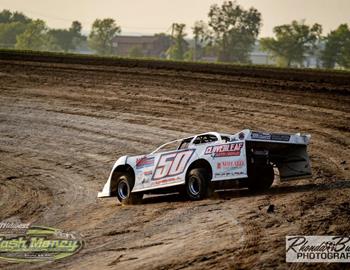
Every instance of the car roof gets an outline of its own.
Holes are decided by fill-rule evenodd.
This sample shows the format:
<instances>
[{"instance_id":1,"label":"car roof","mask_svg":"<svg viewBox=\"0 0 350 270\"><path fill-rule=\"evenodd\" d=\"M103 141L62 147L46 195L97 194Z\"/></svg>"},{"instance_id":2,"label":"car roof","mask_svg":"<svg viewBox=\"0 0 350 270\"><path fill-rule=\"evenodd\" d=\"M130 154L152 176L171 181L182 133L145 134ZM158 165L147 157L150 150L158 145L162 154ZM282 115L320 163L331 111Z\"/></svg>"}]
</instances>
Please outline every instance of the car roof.
<instances>
[{"instance_id":1,"label":"car roof","mask_svg":"<svg viewBox=\"0 0 350 270\"><path fill-rule=\"evenodd\" d=\"M168 145L175 142L182 142L180 141L191 139L191 140L198 136L207 135L213 135L220 138L221 136L225 136L229 137L234 135L230 134L227 134L215 132L207 132L203 133L197 134L194 135L182 138L170 141L161 145L156 149L151 153L153 153L157 152L157 151L163 147L163 146Z\"/></svg>"},{"instance_id":2,"label":"car roof","mask_svg":"<svg viewBox=\"0 0 350 270\"><path fill-rule=\"evenodd\" d=\"M191 140L196 137L204 135L213 135L219 138L219 140L222 136L229 137L233 136L233 134L220 133L216 132L206 132L204 133L196 134L191 136L185 137L184 138L172 141L171 142L181 141L191 139Z\"/></svg>"}]
</instances>

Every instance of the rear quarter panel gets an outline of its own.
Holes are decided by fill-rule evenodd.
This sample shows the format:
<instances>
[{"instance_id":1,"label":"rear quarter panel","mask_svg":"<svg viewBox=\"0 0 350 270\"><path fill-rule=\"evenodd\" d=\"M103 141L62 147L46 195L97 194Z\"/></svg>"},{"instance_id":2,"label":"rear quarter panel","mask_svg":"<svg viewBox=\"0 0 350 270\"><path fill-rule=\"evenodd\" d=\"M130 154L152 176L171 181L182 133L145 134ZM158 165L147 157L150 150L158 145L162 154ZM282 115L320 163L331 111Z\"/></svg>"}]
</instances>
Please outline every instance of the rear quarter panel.
<instances>
[{"instance_id":1,"label":"rear quarter panel","mask_svg":"<svg viewBox=\"0 0 350 270\"><path fill-rule=\"evenodd\" d=\"M212 181L224 180L244 178L247 177L246 152L245 143L244 139L239 141L213 144L204 146L199 153L200 158L206 159L211 165L213 173Z\"/></svg>"}]
</instances>

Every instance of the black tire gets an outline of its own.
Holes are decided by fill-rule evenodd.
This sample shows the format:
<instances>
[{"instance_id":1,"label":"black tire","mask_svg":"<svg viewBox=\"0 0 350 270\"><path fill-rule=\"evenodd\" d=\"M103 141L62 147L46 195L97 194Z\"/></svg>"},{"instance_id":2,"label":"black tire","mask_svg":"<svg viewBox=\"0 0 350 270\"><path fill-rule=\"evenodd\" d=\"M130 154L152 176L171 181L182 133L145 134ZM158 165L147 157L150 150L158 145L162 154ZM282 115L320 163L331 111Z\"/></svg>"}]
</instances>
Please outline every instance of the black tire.
<instances>
[{"instance_id":1,"label":"black tire","mask_svg":"<svg viewBox=\"0 0 350 270\"><path fill-rule=\"evenodd\" d=\"M134 180L132 176L128 173L124 172L126 173L123 173L118 177L116 194L118 199L120 203L124 205L137 204L141 203L143 195L143 193L133 193L131 192L134 185Z\"/></svg>"},{"instance_id":2,"label":"black tire","mask_svg":"<svg viewBox=\"0 0 350 270\"><path fill-rule=\"evenodd\" d=\"M198 169L192 169L189 173L187 177L185 187L186 197L190 199L191 200L199 200L212 196L213 192L213 189L211 184L210 181L211 180L208 173L205 169L201 168L196 168Z\"/></svg>"},{"instance_id":3,"label":"black tire","mask_svg":"<svg viewBox=\"0 0 350 270\"><path fill-rule=\"evenodd\" d=\"M253 166L249 169L248 176L248 187L250 191L257 192L264 191L270 188L273 183L274 179L274 173L273 166L269 165L261 166L262 165L258 166Z\"/></svg>"}]
</instances>

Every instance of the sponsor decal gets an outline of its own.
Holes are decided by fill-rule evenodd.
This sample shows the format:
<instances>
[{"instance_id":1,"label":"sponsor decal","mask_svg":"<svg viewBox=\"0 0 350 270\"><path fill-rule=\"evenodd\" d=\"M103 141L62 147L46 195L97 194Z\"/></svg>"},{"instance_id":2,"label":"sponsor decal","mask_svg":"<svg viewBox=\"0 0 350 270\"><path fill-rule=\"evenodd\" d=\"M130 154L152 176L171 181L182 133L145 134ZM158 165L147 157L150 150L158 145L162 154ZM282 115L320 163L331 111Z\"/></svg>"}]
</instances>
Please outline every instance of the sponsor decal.
<instances>
[{"instance_id":1,"label":"sponsor decal","mask_svg":"<svg viewBox=\"0 0 350 270\"><path fill-rule=\"evenodd\" d=\"M215 173L215 177L221 177L236 176L246 174L243 172L236 172L228 171L226 172L221 172Z\"/></svg>"},{"instance_id":2,"label":"sponsor decal","mask_svg":"<svg viewBox=\"0 0 350 270\"><path fill-rule=\"evenodd\" d=\"M153 166L154 164L154 159L156 158L152 157L148 157L144 156L145 157L139 158L136 160L136 169L140 169Z\"/></svg>"},{"instance_id":3,"label":"sponsor decal","mask_svg":"<svg viewBox=\"0 0 350 270\"><path fill-rule=\"evenodd\" d=\"M0 222L0 259L12 262L38 262L58 260L71 256L78 252L82 249L84 244L83 241L78 234L72 232L68 233L58 229L28 224L4 222Z\"/></svg>"},{"instance_id":4,"label":"sponsor decal","mask_svg":"<svg viewBox=\"0 0 350 270\"><path fill-rule=\"evenodd\" d=\"M145 171L144 174L146 176L153 174L152 173L152 171Z\"/></svg>"},{"instance_id":5,"label":"sponsor decal","mask_svg":"<svg viewBox=\"0 0 350 270\"><path fill-rule=\"evenodd\" d=\"M185 169L195 150L193 149L187 149L189 150L185 150L167 153L160 155L160 157L157 164L153 175L152 180L158 180L170 177L173 177L183 173ZM164 182L159 182L162 183Z\"/></svg>"},{"instance_id":6,"label":"sponsor decal","mask_svg":"<svg viewBox=\"0 0 350 270\"><path fill-rule=\"evenodd\" d=\"M327 262L350 263L350 236L286 236L286 261L289 262Z\"/></svg>"},{"instance_id":7,"label":"sponsor decal","mask_svg":"<svg viewBox=\"0 0 350 270\"><path fill-rule=\"evenodd\" d=\"M164 184L175 181L181 178L167 178L169 179L158 180L153 183L156 185Z\"/></svg>"},{"instance_id":8,"label":"sponsor decal","mask_svg":"<svg viewBox=\"0 0 350 270\"><path fill-rule=\"evenodd\" d=\"M290 139L290 135L286 134L268 133L257 132L253 132L251 133L251 137L252 139L261 140L265 140L282 141L289 141Z\"/></svg>"},{"instance_id":9,"label":"sponsor decal","mask_svg":"<svg viewBox=\"0 0 350 270\"><path fill-rule=\"evenodd\" d=\"M282 134L271 134L271 140L278 141L289 141L290 139L290 135Z\"/></svg>"},{"instance_id":10,"label":"sponsor decal","mask_svg":"<svg viewBox=\"0 0 350 270\"><path fill-rule=\"evenodd\" d=\"M217 168L218 170L225 169L234 169L243 167L245 164L244 160L237 160L235 161L226 161L218 162L217 164Z\"/></svg>"},{"instance_id":11,"label":"sponsor decal","mask_svg":"<svg viewBox=\"0 0 350 270\"><path fill-rule=\"evenodd\" d=\"M238 143L233 143L218 145L212 146L208 146L205 151L205 155L210 155L213 157L222 157L235 156L239 156L244 145L243 141Z\"/></svg>"}]
</instances>

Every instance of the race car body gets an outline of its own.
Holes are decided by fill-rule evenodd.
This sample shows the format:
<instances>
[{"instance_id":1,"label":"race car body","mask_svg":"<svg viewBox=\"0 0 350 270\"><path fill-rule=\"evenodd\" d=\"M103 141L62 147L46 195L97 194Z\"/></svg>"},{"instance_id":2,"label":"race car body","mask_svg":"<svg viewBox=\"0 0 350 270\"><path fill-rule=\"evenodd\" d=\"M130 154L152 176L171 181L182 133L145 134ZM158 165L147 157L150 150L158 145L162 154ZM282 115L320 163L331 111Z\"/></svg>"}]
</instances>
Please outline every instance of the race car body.
<instances>
[{"instance_id":1,"label":"race car body","mask_svg":"<svg viewBox=\"0 0 350 270\"><path fill-rule=\"evenodd\" d=\"M307 148L311 135L257 132L246 129L234 134L223 134L215 132L203 133L167 143L161 146L149 154L137 156L121 156L114 165L107 182L97 197L104 197L117 196L122 203L133 203L140 200L143 194L168 188L172 188L185 194L191 199L202 199L210 194L220 182L230 183L239 180L240 186L249 188L253 190L259 190L269 188L274 180L274 168L278 169L281 181L311 177L311 168Z\"/></svg>"}]
</instances>

